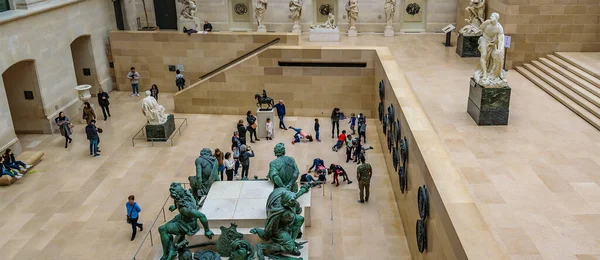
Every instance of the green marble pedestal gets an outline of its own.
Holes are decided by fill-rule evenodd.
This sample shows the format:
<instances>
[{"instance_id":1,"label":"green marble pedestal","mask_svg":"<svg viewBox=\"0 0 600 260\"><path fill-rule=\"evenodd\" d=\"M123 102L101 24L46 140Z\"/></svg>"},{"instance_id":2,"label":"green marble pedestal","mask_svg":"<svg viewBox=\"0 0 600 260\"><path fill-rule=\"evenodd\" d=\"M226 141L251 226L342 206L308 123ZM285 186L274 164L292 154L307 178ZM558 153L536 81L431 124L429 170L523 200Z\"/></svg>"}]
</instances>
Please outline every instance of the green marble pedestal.
<instances>
[{"instance_id":1,"label":"green marble pedestal","mask_svg":"<svg viewBox=\"0 0 600 260\"><path fill-rule=\"evenodd\" d=\"M469 114L478 125L507 125L508 123L511 88L507 86L503 88L486 88L476 83L474 79L471 77L467 111Z\"/></svg>"},{"instance_id":2,"label":"green marble pedestal","mask_svg":"<svg viewBox=\"0 0 600 260\"><path fill-rule=\"evenodd\" d=\"M459 33L458 35L456 53L461 57L480 57L480 53L478 47L478 41L480 36L465 36Z\"/></svg>"},{"instance_id":3,"label":"green marble pedestal","mask_svg":"<svg viewBox=\"0 0 600 260\"><path fill-rule=\"evenodd\" d=\"M146 125L146 137L148 142L152 141L157 142L166 142L171 135L175 131L175 127L174 116L171 114L169 114L167 120L164 124L160 125Z\"/></svg>"}]
</instances>

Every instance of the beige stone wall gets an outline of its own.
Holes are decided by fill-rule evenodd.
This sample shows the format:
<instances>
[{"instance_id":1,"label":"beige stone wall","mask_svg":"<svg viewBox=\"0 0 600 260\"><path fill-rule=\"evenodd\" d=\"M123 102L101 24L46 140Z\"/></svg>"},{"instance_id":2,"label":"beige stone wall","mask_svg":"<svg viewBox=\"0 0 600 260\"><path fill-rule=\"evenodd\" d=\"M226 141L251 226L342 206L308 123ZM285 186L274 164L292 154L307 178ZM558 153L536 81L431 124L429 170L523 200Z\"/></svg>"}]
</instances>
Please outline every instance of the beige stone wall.
<instances>
[{"instance_id":1,"label":"beige stone wall","mask_svg":"<svg viewBox=\"0 0 600 260\"><path fill-rule=\"evenodd\" d=\"M91 35L92 46L97 70L95 76L107 91L112 89L110 78L105 50L107 39L107 32L111 30L116 26L112 2L103 0L87 0L13 20L0 20L0 46L2 46L0 53L0 73L4 71L17 62L25 60L34 60L45 114L50 125L58 110L67 109L77 102L77 92L73 89L77 86L70 46L71 42L82 35ZM0 142L0 146L12 142L16 137L6 96L5 84L0 81ZM21 11L26 15L35 11ZM75 109L69 113L76 113Z\"/></svg>"},{"instance_id":2,"label":"beige stone wall","mask_svg":"<svg viewBox=\"0 0 600 260\"><path fill-rule=\"evenodd\" d=\"M253 98L255 93L261 93L262 89L266 90L269 96L277 100L281 99L285 101L288 114L294 116L329 116L333 107L338 107L349 113L363 113L368 116L372 116L371 105L374 99L374 92L372 86L374 69L373 64L374 50L317 48L309 48L286 46L270 48L256 56L252 57L217 75L175 95L174 100L176 113L244 114L249 110L256 110L256 102ZM277 66L277 61L325 61L348 62L367 62L367 68L325 68L281 67Z\"/></svg>"},{"instance_id":3,"label":"beige stone wall","mask_svg":"<svg viewBox=\"0 0 600 260\"><path fill-rule=\"evenodd\" d=\"M186 79L186 85L189 86L198 81L199 77L276 38L281 38L279 45L299 45L299 38L297 34L285 33L280 34L240 33L221 32L208 34L197 34L189 35L178 32L157 31L153 32L129 31L112 31L110 35L111 50L114 61L114 68L117 85L119 90L127 91L131 88L130 83L126 76L132 66L140 73L140 91L149 89L152 84L157 84L161 92L173 93L177 91L175 84L175 72L169 71L168 65L184 65L183 75Z\"/></svg>"},{"instance_id":4,"label":"beige stone wall","mask_svg":"<svg viewBox=\"0 0 600 260\"><path fill-rule=\"evenodd\" d=\"M500 21L504 28L506 35L512 36L512 46L507 52L507 60L506 67L510 69L557 51L575 52L600 51L600 25L599 21L600 9L600 0L561 0L523 1L487 0L487 15L496 12L500 14ZM464 10L459 7L457 11L457 20L464 19ZM459 6L465 4L460 1Z\"/></svg>"},{"instance_id":5,"label":"beige stone wall","mask_svg":"<svg viewBox=\"0 0 600 260\"><path fill-rule=\"evenodd\" d=\"M388 48L378 48L375 60L375 76L371 87L377 94L376 101L371 106L374 112L378 110L378 85L380 80L386 82L384 108L394 104L396 118L401 121L402 137L407 137L409 150L407 167L408 183L408 191L402 194L400 190L398 173L394 171L392 155L385 148L383 154L387 164L387 168L409 247L413 259L430 259L434 260L453 259L506 259L467 190L466 183L454 167L438 135L428 119L411 87L407 81ZM426 253L422 254L418 251L416 240L416 222L419 217L417 193L418 186L427 185L429 200L429 216L426 223L428 244ZM379 140L383 148L387 146L387 137L381 133L382 124L377 119L376 128L379 132Z\"/></svg>"}]
</instances>

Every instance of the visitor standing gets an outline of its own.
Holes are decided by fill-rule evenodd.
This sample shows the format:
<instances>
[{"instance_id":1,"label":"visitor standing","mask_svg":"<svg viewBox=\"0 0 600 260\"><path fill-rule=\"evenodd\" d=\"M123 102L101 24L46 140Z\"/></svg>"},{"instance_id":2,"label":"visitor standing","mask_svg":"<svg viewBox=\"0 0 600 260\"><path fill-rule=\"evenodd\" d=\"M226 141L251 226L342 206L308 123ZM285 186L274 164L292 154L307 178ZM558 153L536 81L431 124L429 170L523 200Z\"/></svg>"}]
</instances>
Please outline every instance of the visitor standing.
<instances>
[{"instance_id":1,"label":"visitor standing","mask_svg":"<svg viewBox=\"0 0 600 260\"><path fill-rule=\"evenodd\" d=\"M60 112L58 117L55 120L55 122L59 128L61 135L65 137L65 148L67 148L69 143L73 142L71 137L70 139L72 124L69 119L64 113L65 112Z\"/></svg>"},{"instance_id":2,"label":"visitor standing","mask_svg":"<svg viewBox=\"0 0 600 260\"><path fill-rule=\"evenodd\" d=\"M98 102L102 110L105 122L107 119L107 114L109 118L111 115L110 116L109 104L110 106L109 97L108 93L104 92L102 88L100 86L99 91L97 95L98 101Z\"/></svg>"},{"instance_id":3,"label":"visitor standing","mask_svg":"<svg viewBox=\"0 0 600 260\"><path fill-rule=\"evenodd\" d=\"M266 123L266 128L267 140L273 140L273 125L270 118L267 118Z\"/></svg>"},{"instance_id":4,"label":"visitor standing","mask_svg":"<svg viewBox=\"0 0 600 260\"><path fill-rule=\"evenodd\" d=\"M246 145L241 145L240 150L240 159L242 167L242 180L247 180L248 178L250 163L250 157L254 157L255 155L250 146L246 147Z\"/></svg>"},{"instance_id":5,"label":"visitor standing","mask_svg":"<svg viewBox=\"0 0 600 260\"><path fill-rule=\"evenodd\" d=\"M180 70L176 70L176 76L175 81L177 88L178 86L178 91L183 90L185 85L185 79L183 75L181 74Z\"/></svg>"},{"instance_id":6,"label":"visitor standing","mask_svg":"<svg viewBox=\"0 0 600 260\"><path fill-rule=\"evenodd\" d=\"M132 231L131 240L132 242L134 240L137 232L137 227L141 231L143 231L143 225L142 223L138 223L139 217L139 212L141 212L141 209L139 205L135 202L135 198L133 194L128 197L128 201L126 204L127 215L127 219L128 223L130 223L132 227Z\"/></svg>"},{"instance_id":7,"label":"visitor standing","mask_svg":"<svg viewBox=\"0 0 600 260\"><path fill-rule=\"evenodd\" d=\"M156 100L157 101L158 101L159 95L159 90L156 84L154 84L151 86L150 93L151 91L151 96L155 98Z\"/></svg>"},{"instance_id":8,"label":"visitor standing","mask_svg":"<svg viewBox=\"0 0 600 260\"><path fill-rule=\"evenodd\" d=\"M243 121L241 118L238 122L237 127L237 131L239 135L238 137L240 141L241 144L244 145L246 144L246 134L247 130L246 125L245 127Z\"/></svg>"},{"instance_id":9,"label":"visitor standing","mask_svg":"<svg viewBox=\"0 0 600 260\"><path fill-rule=\"evenodd\" d=\"M320 142L321 142L320 135L320 127L319 120L316 118L315 117L314 129L316 133L315 136L317 141Z\"/></svg>"},{"instance_id":10,"label":"visitor standing","mask_svg":"<svg viewBox=\"0 0 600 260\"><path fill-rule=\"evenodd\" d=\"M84 102L83 113L82 111L83 116L82 116L85 121L86 119L86 124L89 124L91 121L96 119L96 116L94 111L89 102Z\"/></svg>"},{"instance_id":11,"label":"visitor standing","mask_svg":"<svg viewBox=\"0 0 600 260\"><path fill-rule=\"evenodd\" d=\"M349 119L350 128L352 131L352 135L355 135L356 133L355 128L357 119L354 113L352 113L351 116L350 121Z\"/></svg>"},{"instance_id":12,"label":"visitor standing","mask_svg":"<svg viewBox=\"0 0 600 260\"><path fill-rule=\"evenodd\" d=\"M357 179L359 180L360 200L357 202L361 203L368 202L370 193L369 191L370 189L370 182L372 175L372 168L370 164L369 163L365 163L365 160L363 156L361 159L362 164L357 167Z\"/></svg>"},{"instance_id":13,"label":"visitor standing","mask_svg":"<svg viewBox=\"0 0 600 260\"><path fill-rule=\"evenodd\" d=\"M256 131L257 125L256 120L258 119L253 115L251 110L247 111L247 121L248 125L247 128L250 133L250 137L251 143L255 143L254 140L259 141L261 140L259 139L258 139ZM254 139L253 141L253 137L254 135Z\"/></svg>"},{"instance_id":14,"label":"visitor standing","mask_svg":"<svg viewBox=\"0 0 600 260\"><path fill-rule=\"evenodd\" d=\"M286 114L286 109L283 100L279 100L278 104L276 104L275 103L274 108L276 108L279 119L279 128L282 129L287 130L287 128L285 125L284 121L284 117Z\"/></svg>"},{"instance_id":15,"label":"visitor standing","mask_svg":"<svg viewBox=\"0 0 600 260\"><path fill-rule=\"evenodd\" d=\"M238 175L240 165L239 156L240 156L239 147L241 146L237 146L232 149L234 161L235 161L234 170L234 176L237 177Z\"/></svg>"},{"instance_id":16,"label":"visitor standing","mask_svg":"<svg viewBox=\"0 0 600 260\"><path fill-rule=\"evenodd\" d=\"M95 125L96 121L92 120L86 127L85 132L86 130L87 139L89 140L90 144L90 155L92 155L95 157L100 155L98 152L98 144L99 140L98 129Z\"/></svg>"},{"instance_id":17,"label":"visitor standing","mask_svg":"<svg viewBox=\"0 0 600 260\"><path fill-rule=\"evenodd\" d=\"M332 130L332 138L334 138L334 131L336 128L337 126L337 135L339 136L340 133L339 128L340 113L340 109L338 108L334 108L331 114Z\"/></svg>"},{"instance_id":18,"label":"visitor standing","mask_svg":"<svg viewBox=\"0 0 600 260\"><path fill-rule=\"evenodd\" d=\"M367 124L365 120L361 125L360 123L358 128L359 132L359 140L360 140L362 136L363 139L363 143L366 143L366 134Z\"/></svg>"},{"instance_id":19,"label":"visitor standing","mask_svg":"<svg viewBox=\"0 0 600 260\"><path fill-rule=\"evenodd\" d=\"M221 180L222 182L224 179L224 174L223 174L225 169L224 160L224 154L218 148L216 148L213 156L217 159L218 165L218 173L220 174Z\"/></svg>"},{"instance_id":20,"label":"visitor standing","mask_svg":"<svg viewBox=\"0 0 600 260\"><path fill-rule=\"evenodd\" d=\"M213 29L212 24L210 23L206 20L204 20L203 31L207 32L211 32Z\"/></svg>"},{"instance_id":21,"label":"visitor standing","mask_svg":"<svg viewBox=\"0 0 600 260\"><path fill-rule=\"evenodd\" d=\"M346 143L345 141L346 147L346 163L347 163L351 160L353 148L355 147L355 143L353 143L352 136L350 135L349 134L346 138Z\"/></svg>"},{"instance_id":22,"label":"visitor standing","mask_svg":"<svg viewBox=\"0 0 600 260\"><path fill-rule=\"evenodd\" d=\"M138 72L137 72L133 66L132 68L131 66L130 71L127 76L128 79L130 80L132 88L132 97L137 96L139 97L139 84L138 84L140 76Z\"/></svg>"},{"instance_id":23,"label":"visitor standing","mask_svg":"<svg viewBox=\"0 0 600 260\"><path fill-rule=\"evenodd\" d=\"M231 181L233 180L234 170L235 163L231 153L230 152L226 152L228 153L225 153L225 158L224 162L225 168L225 174L227 178L227 181ZM221 179L222 181L224 180L222 179Z\"/></svg>"}]
</instances>

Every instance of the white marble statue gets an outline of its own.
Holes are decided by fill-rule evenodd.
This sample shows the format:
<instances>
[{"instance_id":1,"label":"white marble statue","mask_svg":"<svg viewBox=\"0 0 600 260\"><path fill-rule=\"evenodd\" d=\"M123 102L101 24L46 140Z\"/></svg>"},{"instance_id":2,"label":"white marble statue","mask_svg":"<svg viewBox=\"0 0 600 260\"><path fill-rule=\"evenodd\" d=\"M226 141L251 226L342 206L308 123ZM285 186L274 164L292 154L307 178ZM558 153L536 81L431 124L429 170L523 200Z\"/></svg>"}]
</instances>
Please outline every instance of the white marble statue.
<instances>
[{"instance_id":1,"label":"white marble statue","mask_svg":"<svg viewBox=\"0 0 600 260\"><path fill-rule=\"evenodd\" d=\"M485 0L470 0L469 6L465 9L467 12L467 17L465 21L469 22L458 32L464 35L471 36L480 36L481 34L480 26L482 25L485 20Z\"/></svg>"},{"instance_id":2,"label":"white marble statue","mask_svg":"<svg viewBox=\"0 0 600 260\"><path fill-rule=\"evenodd\" d=\"M303 4L302 0L291 0L289 3L289 9L292 14L291 17L292 22L293 20L294 26L295 27L299 27L300 25L302 10Z\"/></svg>"},{"instance_id":3,"label":"white marble statue","mask_svg":"<svg viewBox=\"0 0 600 260\"><path fill-rule=\"evenodd\" d=\"M266 12L268 3L267 0L257 0L256 6L255 9L255 18L258 24L258 32L262 31L266 32L266 27L263 23L264 17L264 13Z\"/></svg>"},{"instance_id":4,"label":"white marble statue","mask_svg":"<svg viewBox=\"0 0 600 260\"><path fill-rule=\"evenodd\" d=\"M503 28L499 22L499 15L496 13L492 13L489 19L484 22L480 27L482 34L478 42L479 46L478 48L481 54L480 60L477 69L474 74L475 81L480 85L484 87L502 87L507 86L507 83L503 67L505 51L504 46L504 33Z\"/></svg>"},{"instance_id":5,"label":"white marble statue","mask_svg":"<svg viewBox=\"0 0 600 260\"><path fill-rule=\"evenodd\" d=\"M311 25L310 28L313 29L323 28L330 29L336 29L337 27L336 23L335 22L335 18L334 14L330 12L328 15L328 19L324 24L316 25Z\"/></svg>"},{"instance_id":6,"label":"white marble statue","mask_svg":"<svg viewBox=\"0 0 600 260\"><path fill-rule=\"evenodd\" d=\"M159 125L164 124L167 120L167 114L165 114L165 110L163 106L158 103L155 98L151 96L151 91L145 91L146 96L142 102L142 112L146 117L149 125Z\"/></svg>"},{"instance_id":7,"label":"white marble statue","mask_svg":"<svg viewBox=\"0 0 600 260\"><path fill-rule=\"evenodd\" d=\"M358 11L359 13L358 4L358 0L348 0L348 2L346 6L347 16L349 24L349 30L355 30L356 28L356 21L358 18Z\"/></svg>"},{"instance_id":8,"label":"white marble statue","mask_svg":"<svg viewBox=\"0 0 600 260\"><path fill-rule=\"evenodd\" d=\"M196 17L196 5L194 1L195 0L178 0L178 2L182 3L184 6L180 13L180 18L178 19L187 20L194 20Z\"/></svg>"},{"instance_id":9,"label":"white marble statue","mask_svg":"<svg viewBox=\"0 0 600 260\"><path fill-rule=\"evenodd\" d=\"M393 20L395 13L396 0L385 0L384 8L385 12L386 23L386 27L392 27L393 21Z\"/></svg>"}]
</instances>

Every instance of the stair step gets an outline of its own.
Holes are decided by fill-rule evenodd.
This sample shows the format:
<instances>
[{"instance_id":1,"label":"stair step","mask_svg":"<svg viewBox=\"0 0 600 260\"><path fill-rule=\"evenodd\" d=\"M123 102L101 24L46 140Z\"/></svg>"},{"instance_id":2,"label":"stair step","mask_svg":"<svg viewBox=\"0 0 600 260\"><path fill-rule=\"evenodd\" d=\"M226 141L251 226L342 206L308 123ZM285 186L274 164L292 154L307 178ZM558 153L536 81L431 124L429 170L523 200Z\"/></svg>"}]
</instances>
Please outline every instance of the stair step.
<instances>
[{"instance_id":1,"label":"stair step","mask_svg":"<svg viewBox=\"0 0 600 260\"><path fill-rule=\"evenodd\" d=\"M583 119L599 130L600 130L600 118L585 109L565 95L538 77L526 68L518 66L516 70L521 74L561 103L578 115Z\"/></svg>"},{"instance_id":2,"label":"stair step","mask_svg":"<svg viewBox=\"0 0 600 260\"><path fill-rule=\"evenodd\" d=\"M591 93L599 97L600 97L600 88L587 81L583 79L577 75L565 69L559 65L552 61L546 58L540 58L539 61L564 77L584 88Z\"/></svg>"},{"instance_id":3,"label":"stair step","mask_svg":"<svg viewBox=\"0 0 600 260\"><path fill-rule=\"evenodd\" d=\"M561 84L566 87L570 89L593 104L600 109L600 98L593 93L571 81L565 77L557 73L553 70L547 66L538 61L532 61L532 64L538 69L554 80L546 82L552 85L556 88L561 87L554 84Z\"/></svg>"},{"instance_id":4,"label":"stair step","mask_svg":"<svg viewBox=\"0 0 600 260\"><path fill-rule=\"evenodd\" d=\"M597 78L565 60L554 55L548 55L547 58L552 61L559 65L565 69L575 74L581 78L598 87L600 87L600 79Z\"/></svg>"},{"instance_id":5,"label":"stair step","mask_svg":"<svg viewBox=\"0 0 600 260\"><path fill-rule=\"evenodd\" d=\"M570 55L574 55L577 56L583 53L556 52L555 51L554 55L571 64L572 65L589 74L597 79L600 79L600 76L597 71L595 71L585 64L587 62L579 60L577 60L579 59ZM598 52L590 52L584 54L586 58L597 59L598 57Z\"/></svg>"}]
</instances>

